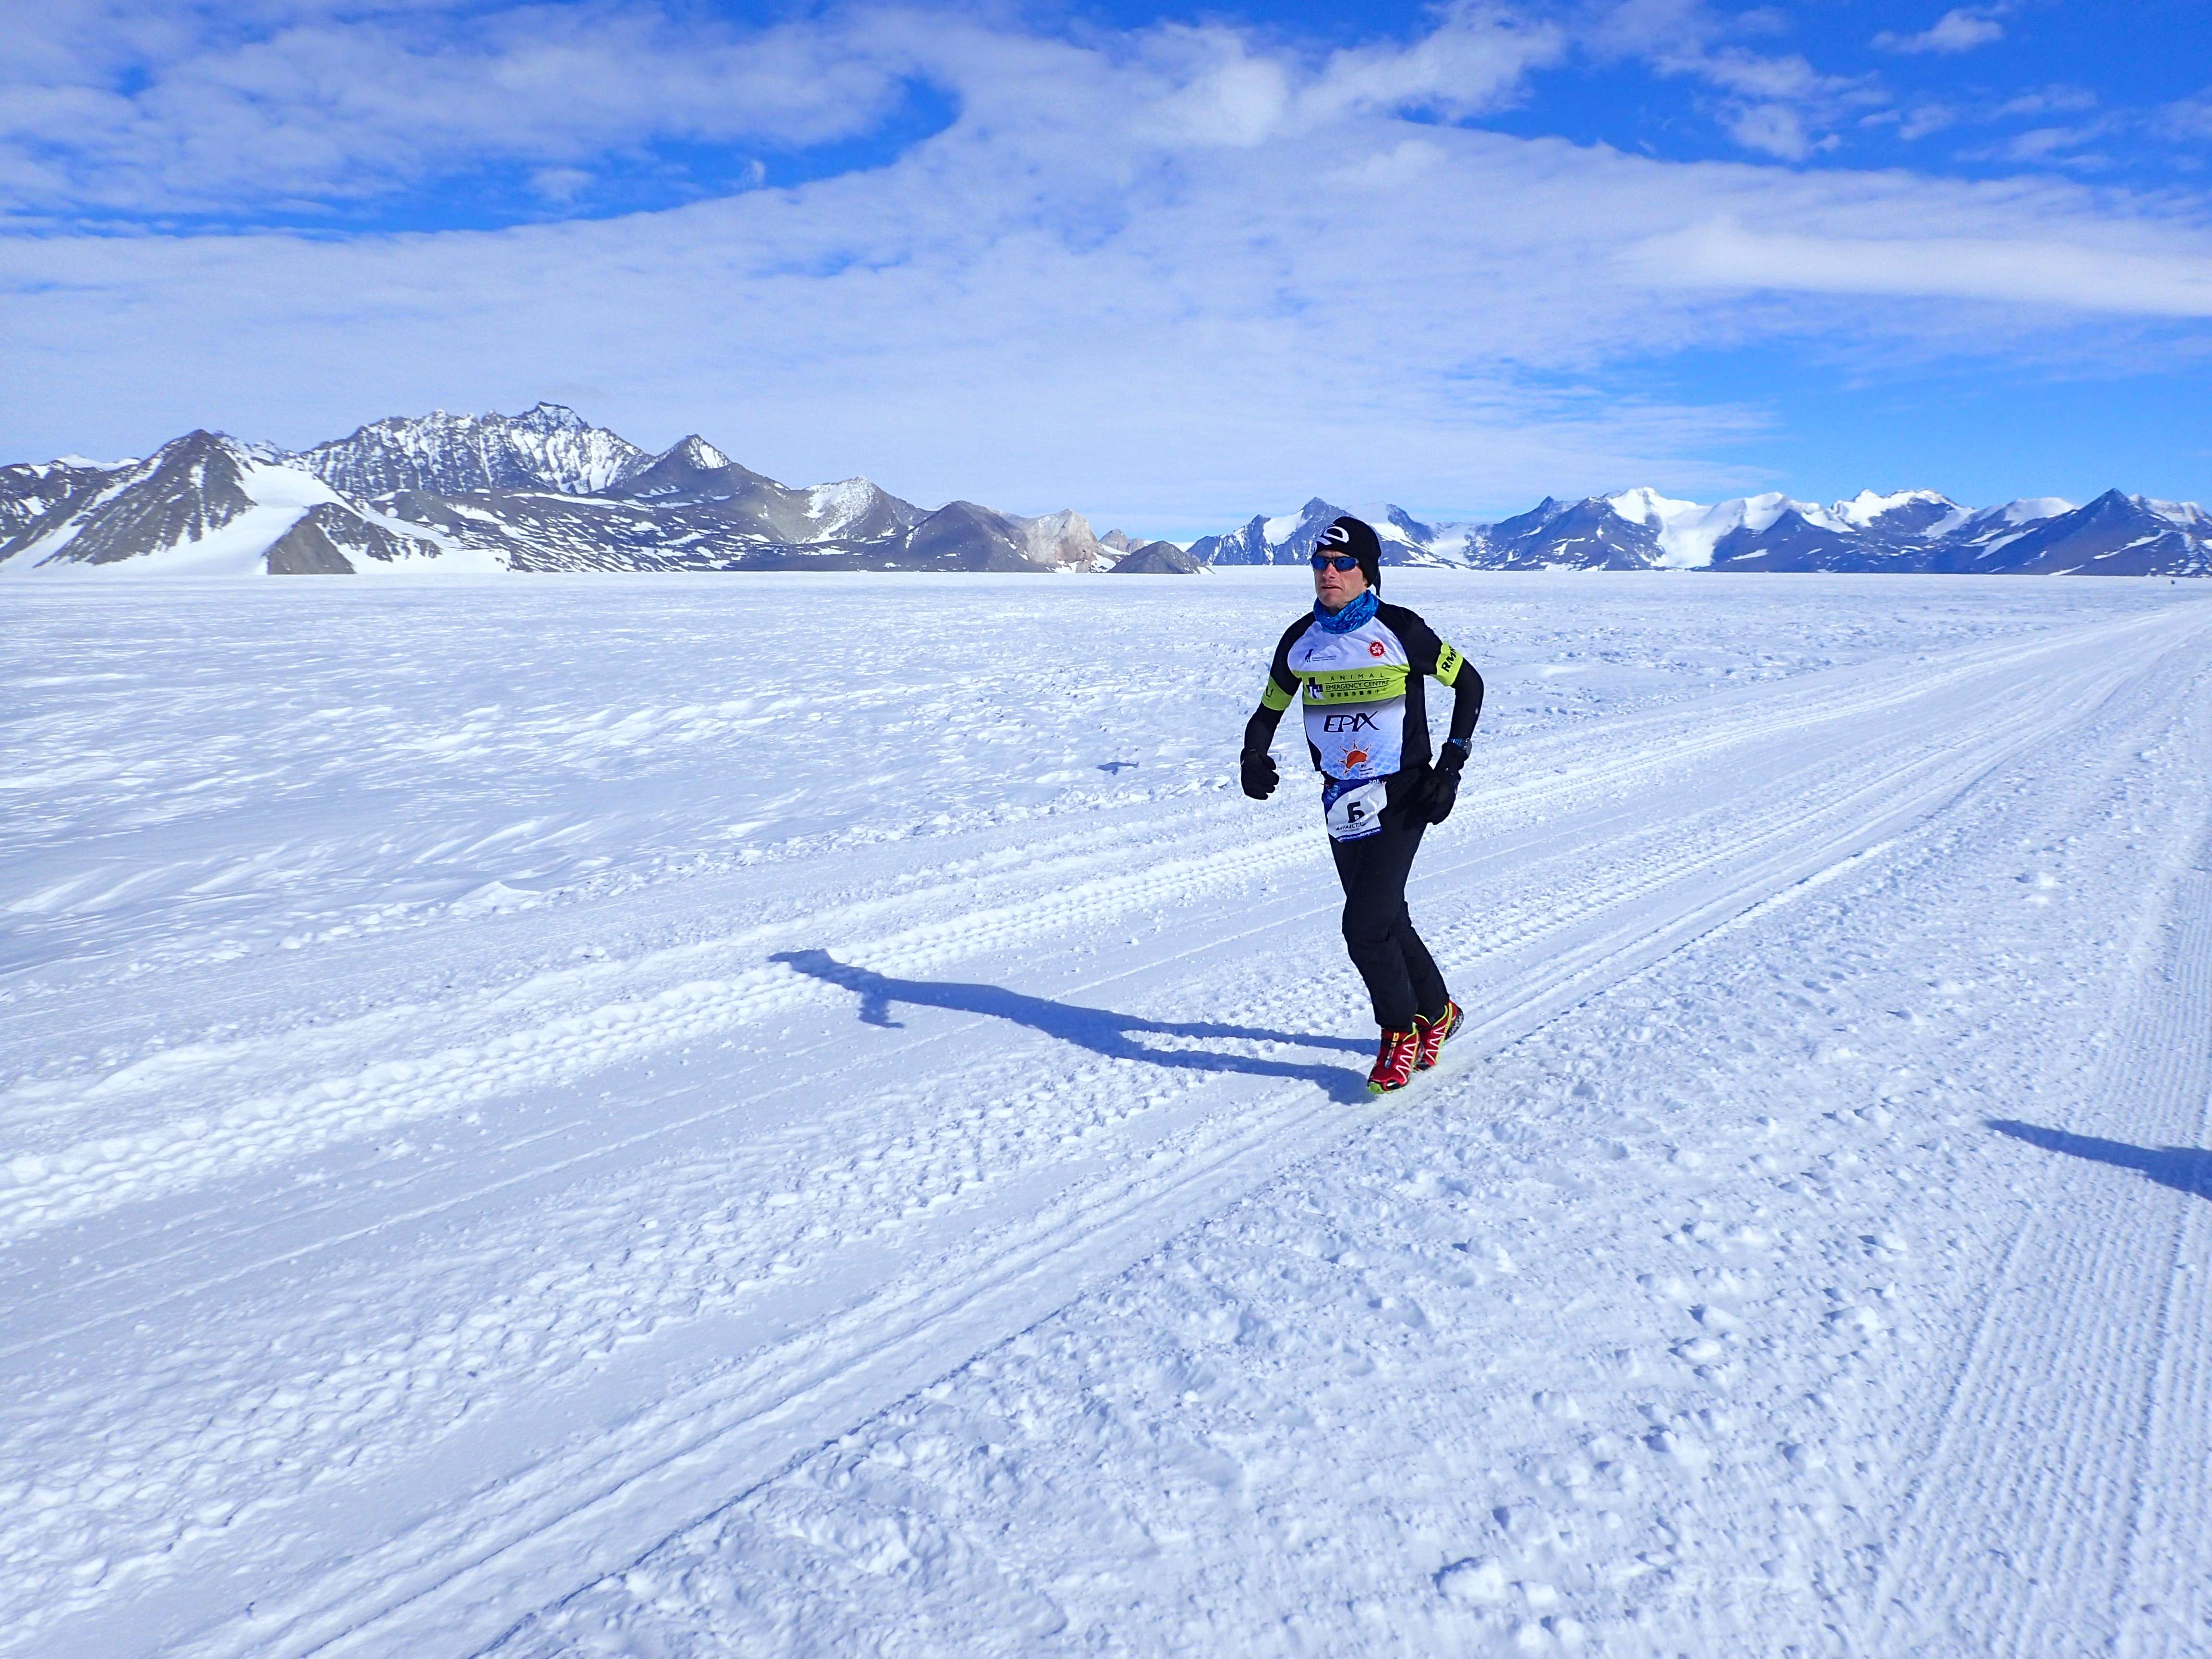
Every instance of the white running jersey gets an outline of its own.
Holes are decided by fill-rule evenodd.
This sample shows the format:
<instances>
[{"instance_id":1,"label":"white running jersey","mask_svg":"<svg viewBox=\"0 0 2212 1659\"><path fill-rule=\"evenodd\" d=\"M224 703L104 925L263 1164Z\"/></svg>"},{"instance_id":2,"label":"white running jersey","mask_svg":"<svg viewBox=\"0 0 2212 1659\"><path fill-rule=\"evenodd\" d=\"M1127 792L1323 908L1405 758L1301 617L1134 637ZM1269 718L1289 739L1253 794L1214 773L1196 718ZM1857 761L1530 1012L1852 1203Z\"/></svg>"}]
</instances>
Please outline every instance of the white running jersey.
<instances>
[{"instance_id":1,"label":"white running jersey","mask_svg":"<svg viewBox=\"0 0 2212 1659\"><path fill-rule=\"evenodd\" d=\"M1404 744L1406 706L1405 686L1410 664L1404 643L1376 617L1348 633L1336 635L1311 626L1290 650L1288 665L1303 684L1301 700L1307 739L1322 757L1322 770L1340 780L1385 777L1401 769Z\"/></svg>"},{"instance_id":2,"label":"white running jersey","mask_svg":"<svg viewBox=\"0 0 2212 1659\"><path fill-rule=\"evenodd\" d=\"M1295 696L1302 706L1305 733L1317 768L1329 778L1343 781L1381 778L1428 762L1431 753L1421 679L1426 674L1453 686L1465 661L1458 650L1439 639L1417 613L1385 604L1366 622L1344 634L1331 634L1310 617L1285 632L1262 697L1263 706L1282 711Z\"/></svg>"}]
</instances>

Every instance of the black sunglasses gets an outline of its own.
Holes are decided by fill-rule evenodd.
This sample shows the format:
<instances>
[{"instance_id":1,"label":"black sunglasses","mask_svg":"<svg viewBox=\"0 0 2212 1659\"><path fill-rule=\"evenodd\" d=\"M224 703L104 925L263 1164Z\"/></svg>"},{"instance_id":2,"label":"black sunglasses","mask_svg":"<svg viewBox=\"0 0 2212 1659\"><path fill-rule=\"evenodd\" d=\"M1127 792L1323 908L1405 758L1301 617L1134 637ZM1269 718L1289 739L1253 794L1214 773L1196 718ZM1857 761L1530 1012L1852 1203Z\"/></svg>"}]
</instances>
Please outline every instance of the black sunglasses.
<instances>
[{"instance_id":1,"label":"black sunglasses","mask_svg":"<svg viewBox=\"0 0 2212 1659\"><path fill-rule=\"evenodd\" d=\"M1340 573L1348 573L1359 568L1359 561L1356 556L1348 555L1329 556L1317 551L1311 556L1310 563L1316 572L1327 568L1332 568Z\"/></svg>"}]
</instances>

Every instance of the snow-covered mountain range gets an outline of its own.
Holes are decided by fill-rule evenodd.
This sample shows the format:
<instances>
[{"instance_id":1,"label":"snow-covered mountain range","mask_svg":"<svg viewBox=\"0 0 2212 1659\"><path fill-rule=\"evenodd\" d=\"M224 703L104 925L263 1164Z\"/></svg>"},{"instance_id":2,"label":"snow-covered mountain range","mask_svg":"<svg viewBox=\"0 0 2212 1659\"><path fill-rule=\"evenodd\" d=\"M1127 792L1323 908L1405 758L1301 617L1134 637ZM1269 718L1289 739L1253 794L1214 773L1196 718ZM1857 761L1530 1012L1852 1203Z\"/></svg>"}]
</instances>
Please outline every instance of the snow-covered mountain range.
<instances>
[{"instance_id":1,"label":"snow-covered mountain range","mask_svg":"<svg viewBox=\"0 0 2212 1659\"><path fill-rule=\"evenodd\" d=\"M302 452L287 452L201 430L173 441L148 459L106 465L76 460L0 467L0 572L106 569L194 574L341 574L393 570L880 568L1011 570L1121 568L1139 548L1117 533L1103 543L1072 510L1032 519L957 500L932 512L896 497L865 478L795 489L749 471L696 434L655 455L557 405L542 403L524 414L387 418Z\"/></svg>"},{"instance_id":2,"label":"snow-covered mountain range","mask_svg":"<svg viewBox=\"0 0 2212 1659\"><path fill-rule=\"evenodd\" d=\"M2051 496L1973 510L1933 491L1872 492L1822 507L1771 493L1707 505L1674 500L1642 488L1569 503L1549 497L1526 514L1492 524L1423 523L1394 505L1346 508L1316 497L1293 515L1256 515L1237 531L1193 544L1191 555L1207 564L1300 563L1308 558L1321 529L1347 510L1375 525L1382 538L1385 562L1510 570L1680 568L1719 571L1850 571L2191 575L2212 574L2212 517L2196 503L2172 503L2110 491L2082 507Z\"/></svg>"},{"instance_id":3,"label":"snow-covered mountain range","mask_svg":"<svg viewBox=\"0 0 2212 1659\"><path fill-rule=\"evenodd\" d=\"M1096 534L1078 512L1027 518L959 500L928 511L862 479L794 488L750 471L696 434L656 455L558 405L541 403L523 415L393 416L298 453L196 430L145 459L103 464L78 458L0 467L0 574L95 570L217 574L459 571L860 568L1190 572L1211 565L1301 563L1340 507L1316 497L1293 514L1257 517L1189 547ZM1929 490L1862 495L1823 507L1773 493L1701 505L1637 489L1567 503L1553 499L1499 523L1425 523L1391 504L1356 509L1383 535L1386 562L1483 569L1650 568L2212 575L2212 518L2199 507L2110 492L2083 506L2044 497L1973 510Z\"/></svg>"}]
</instances>

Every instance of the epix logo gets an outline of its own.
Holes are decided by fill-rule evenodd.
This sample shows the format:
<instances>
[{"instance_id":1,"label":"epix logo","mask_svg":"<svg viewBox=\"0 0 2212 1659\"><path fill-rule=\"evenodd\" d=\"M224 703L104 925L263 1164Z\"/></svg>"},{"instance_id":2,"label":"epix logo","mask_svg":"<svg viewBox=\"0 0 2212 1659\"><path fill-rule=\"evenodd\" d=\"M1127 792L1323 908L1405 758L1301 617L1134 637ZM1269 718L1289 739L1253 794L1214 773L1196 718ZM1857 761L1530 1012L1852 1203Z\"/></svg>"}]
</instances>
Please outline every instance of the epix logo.
<instances>
[{"instance_id":1,"label":"epix logo","mask_svg":"<svg viewBox=\"0 0 2212 1659\"><path fill-rule=\"evenodd\" d=\"M1324 715L1322 724L1324 732L1331 734L1349 734L1365 730L1378 730L1375 714L1370 712L1346 711Z\"/></svg>"}]
</instances>

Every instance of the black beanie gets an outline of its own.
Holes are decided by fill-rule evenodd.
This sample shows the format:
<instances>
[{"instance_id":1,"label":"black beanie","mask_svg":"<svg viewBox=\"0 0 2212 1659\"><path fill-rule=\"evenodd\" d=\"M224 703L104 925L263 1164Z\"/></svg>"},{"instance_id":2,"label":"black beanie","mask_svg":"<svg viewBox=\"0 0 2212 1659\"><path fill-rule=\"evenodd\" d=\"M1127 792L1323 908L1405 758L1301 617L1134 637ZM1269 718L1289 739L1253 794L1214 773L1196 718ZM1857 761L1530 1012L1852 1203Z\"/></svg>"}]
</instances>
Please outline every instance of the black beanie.
<instances>
[{"instance_id":1,"label":"black beanie","mask_svg":"<svg viewBox=\"0 0 2212 1659\"><path fill-rule=\"evenodd\" d=\"M1376 532L1368 523L1348 515L1337 517L1317 539L1316 551L1340 556L1347 553L1355 557L1370 588L1380 588L1380 544Z\"/></svg>"}]
</instances>

